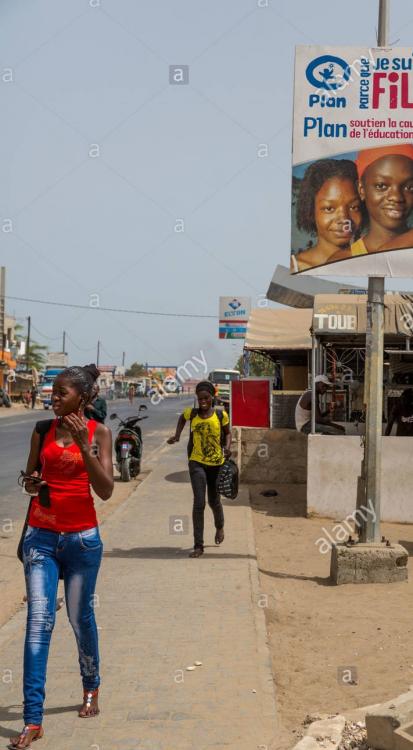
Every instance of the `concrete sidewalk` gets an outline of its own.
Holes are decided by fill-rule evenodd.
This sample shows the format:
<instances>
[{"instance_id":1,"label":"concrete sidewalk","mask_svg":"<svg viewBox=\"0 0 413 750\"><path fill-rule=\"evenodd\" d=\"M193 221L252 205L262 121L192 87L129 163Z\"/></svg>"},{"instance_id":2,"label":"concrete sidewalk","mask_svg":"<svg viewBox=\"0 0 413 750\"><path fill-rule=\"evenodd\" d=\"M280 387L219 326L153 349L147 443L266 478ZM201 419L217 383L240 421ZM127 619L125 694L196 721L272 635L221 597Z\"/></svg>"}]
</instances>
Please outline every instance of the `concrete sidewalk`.
<instances>
[{"instance_id":1,"label":"concrete sidewalk","mask_svg":"<svg viewBox=\"0 0 413 750\"><path fill-rule=\"evenodd\" d=\"M82 695L74 639L63 609L58 613L49 660L44 737L38 749L71 750L201 750L211 748L218 750L276 750L276 719L272 676L260 595L251 516L247 494L243 491L236 502L226 502L226 540L221 548L215 547L211 512L206 509L206 551L202 559L194 560L187 557L192 544L191 511L191 491L182 447L164 449L151 475L101 527L105 554L98 585L96 605L102 660L101 713L97 719L80 720L75 713ZM21 673L25 612L21 612L0 630L0 738L21 729ZM203 663L192 672L185 669L196 661ZM178 534L182 520L186 534Z\"/></svg>"}]
</instances>

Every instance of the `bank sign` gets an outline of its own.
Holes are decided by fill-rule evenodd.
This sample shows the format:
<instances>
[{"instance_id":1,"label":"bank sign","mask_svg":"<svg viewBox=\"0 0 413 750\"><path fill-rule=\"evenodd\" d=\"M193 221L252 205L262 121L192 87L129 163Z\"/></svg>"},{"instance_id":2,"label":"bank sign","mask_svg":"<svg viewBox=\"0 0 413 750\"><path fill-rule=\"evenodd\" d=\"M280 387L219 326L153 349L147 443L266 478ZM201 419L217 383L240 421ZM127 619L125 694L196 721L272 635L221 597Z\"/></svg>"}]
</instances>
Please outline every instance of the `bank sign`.
<instances>
[{"instance_id":1,"label":"bank sign","mask_svg":"<svg viewBox=\"0 0 413 750\"><path fill-rule=\"evenodd\" d=\"M219 297L219 339L241 339L245 338L248 320L251 308L251 299L248 297Z\"/></svg>"},{"instance_id":2,"label":"bank sign","mask_svg":"<svg viewBox=\"0 0 413 750\"><path fill-rule=\"evenodd\" d=\"M357 276L378 275L413 276L413 48L326 48L306 45L296 49L293 140L291 272L312 275Z\"/></svg>"}]
</instances>

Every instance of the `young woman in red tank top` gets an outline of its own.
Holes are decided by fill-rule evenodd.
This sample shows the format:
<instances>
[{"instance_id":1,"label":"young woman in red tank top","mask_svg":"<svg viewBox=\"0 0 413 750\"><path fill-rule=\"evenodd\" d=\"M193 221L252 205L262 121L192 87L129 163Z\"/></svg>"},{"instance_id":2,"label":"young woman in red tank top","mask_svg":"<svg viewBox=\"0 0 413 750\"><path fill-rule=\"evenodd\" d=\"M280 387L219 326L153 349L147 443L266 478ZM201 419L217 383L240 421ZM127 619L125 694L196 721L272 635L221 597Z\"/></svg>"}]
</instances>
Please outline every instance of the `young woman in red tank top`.
<instances>
[{"instance_id":1,"label":"young woman in red tank top","mask_svg":"<svg viewBox=\"0 0 413 750\"><path fill-rule=\"evenodd\" d=\"M34 477L39 475L36 469L40 459L42 481L48 488L48 498L41 492L32 501L27 530L23 543L23 559L26 582L28 610L24 657L24 728L20 735L11 739L11 746L18 749L30 747L31 742L43 736L42 722L48 652L55 618L57 592L59 577L64 579L67 613L75 635L78 648L80 669L83 685L83 704L79 711L81 719L98 714L99 662L97 630L93 606L95 585L102 555L102 548L91 489L103 500L109 500L113 491L112 440L110 430L102 424L84 418L84 408L89 403L99 371L93 364L85 367L69 367L56 378L53 388L52 403L56 417L45 437L40 452L40 435L34 429L26 472ZM30 495L38 493L38 485L27 480L25 486Z\"/></svg>"}]
</instances>

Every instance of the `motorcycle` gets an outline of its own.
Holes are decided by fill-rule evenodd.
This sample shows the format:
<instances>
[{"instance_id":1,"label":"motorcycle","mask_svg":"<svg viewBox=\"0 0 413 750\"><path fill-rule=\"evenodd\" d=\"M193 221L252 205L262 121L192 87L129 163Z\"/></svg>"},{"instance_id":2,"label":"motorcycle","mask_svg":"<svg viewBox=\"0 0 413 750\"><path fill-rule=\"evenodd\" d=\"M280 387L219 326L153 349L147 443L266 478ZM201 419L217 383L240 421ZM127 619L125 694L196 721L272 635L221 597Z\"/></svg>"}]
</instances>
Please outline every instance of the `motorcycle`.
<instances>
[{"instance_id":1,"label":"motorcycle","mask_svg":"<svg viewBox=\"0 0 413 750\"><path fill-rule=\"evenodd\" d=\"M143 442L141 429L137 423L147 418L147 415L141 417L140 412L147 409L146 405L141 404L139 408L139 415L122 419L115 413L110 415L110 420L119 419L118 433L114 444L116 460L116 466L120 474L122 481L130 481L130 479L137 477L141 469L141 463Z\"/></svg>"}]
</instances>

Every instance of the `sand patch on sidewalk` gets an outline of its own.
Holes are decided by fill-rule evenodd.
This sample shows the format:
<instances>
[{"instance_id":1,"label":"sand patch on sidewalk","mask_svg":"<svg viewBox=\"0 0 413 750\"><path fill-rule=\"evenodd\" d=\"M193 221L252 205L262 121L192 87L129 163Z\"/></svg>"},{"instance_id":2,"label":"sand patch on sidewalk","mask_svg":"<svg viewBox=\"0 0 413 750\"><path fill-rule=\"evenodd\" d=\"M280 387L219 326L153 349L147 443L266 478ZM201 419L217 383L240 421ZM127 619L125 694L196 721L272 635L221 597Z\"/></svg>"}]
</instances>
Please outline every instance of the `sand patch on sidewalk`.
<instances>
[{"instance_id":1,"label":"sand patch on sidewalk","mask_svg":"<svg viewBox=\"0 0 413 750\"><path fill-rule=\"evenodd\" d=\"M385 701L407 690L413 682L413 525L382 523L382 533L393 542L401 542L409 551L409 583L332 586L329 580L330 554L320 554L318 539L330 533L337 522L328 519L305 518L305 486L272 484L279 494L274 497L264 497L259 493L269 487L254 486L250 488L254 522L261 589L268 598L265 610L276 690L276 698L282 732L277 750L289 750L307 714L346 712L352 709ZM354 671L356 685L339 682L338 669L348 667Z\"/></svg>"}]
</instances>

